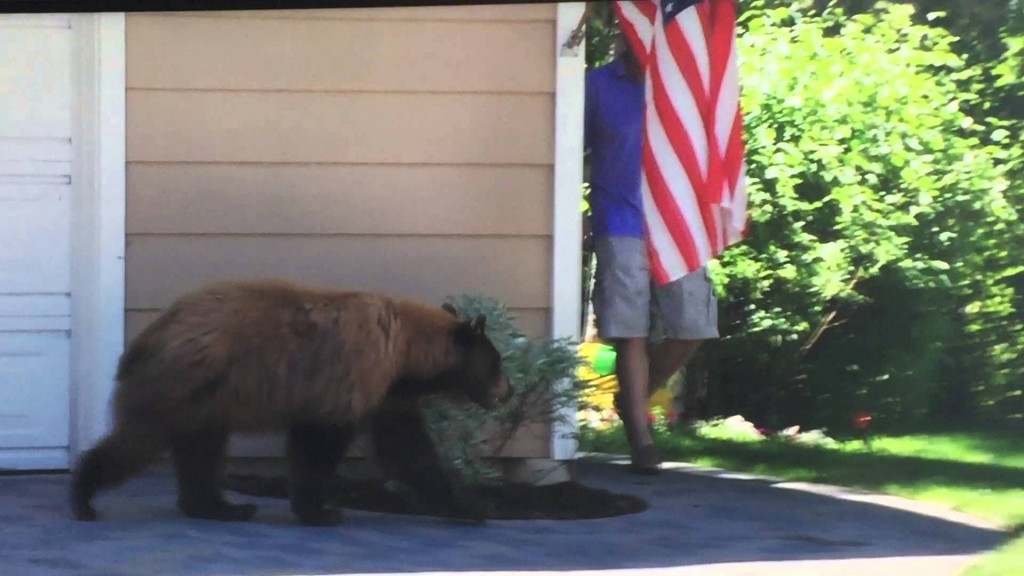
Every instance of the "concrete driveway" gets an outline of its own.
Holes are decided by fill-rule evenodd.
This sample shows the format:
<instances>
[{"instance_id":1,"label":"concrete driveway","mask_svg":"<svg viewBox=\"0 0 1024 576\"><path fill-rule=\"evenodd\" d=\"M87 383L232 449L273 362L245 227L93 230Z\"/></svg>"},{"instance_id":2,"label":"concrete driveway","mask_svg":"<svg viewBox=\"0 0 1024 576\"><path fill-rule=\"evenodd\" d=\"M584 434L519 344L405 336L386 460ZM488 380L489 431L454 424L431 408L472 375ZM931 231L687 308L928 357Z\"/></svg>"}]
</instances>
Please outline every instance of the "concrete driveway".
<instances>
[{"instance_id":1,"label":"concrete driveway","mask_svg":"<svg viewBox=\"0 0 1024 576\"><path fill-rule=\"evenodd\" d=\"M290 576L373 573L456 573L547 572L787 576L849 574L955 576L980 553L990 551L1009 537L977 520L918 505L908 512L904 501L811 486L789 485L681 465L657 477L634 477L617 462L590 458L579 464L580 479L587 484L641 496L651 503L650 509L640 514L597 520L569 521L493 521L483 528L453 525L429 518L346 511L347 525L335 528L309 528L296 525L284 500L253 498L229 492L231 500L259 503L261 510L252 524L228 524L185 519L175 511L172 479L163 467L96 498L100 521L81 524L70 519L66 501L68 475L0 476L0 576L65 575L69 576L174 575Z\"/></svg>"}]
</instances>

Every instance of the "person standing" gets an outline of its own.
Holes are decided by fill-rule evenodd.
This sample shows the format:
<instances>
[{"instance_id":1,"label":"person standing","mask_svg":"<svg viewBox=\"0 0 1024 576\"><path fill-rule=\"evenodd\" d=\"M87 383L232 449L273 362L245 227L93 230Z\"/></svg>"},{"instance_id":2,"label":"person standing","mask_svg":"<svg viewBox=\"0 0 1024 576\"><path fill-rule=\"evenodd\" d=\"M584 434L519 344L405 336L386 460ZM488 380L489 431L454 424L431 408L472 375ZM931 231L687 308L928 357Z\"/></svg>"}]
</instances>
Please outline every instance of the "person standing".
<instances>
[{"instance_id":1,"label":"person standing","mask_svg":"<svg viewBox=\"0 0 1024 576\"><path fill-rule=\"evenodd\" d=\"M590 228L597 265L593 299L595 322L599 338L612 344L616 351L616 376L620 385L614 404L624 425L631 452L631 471L642 475L659 473L661 460L647 423L649 396L687 364L703 340L719 338L717 303L706 267L698 269L662 287L653 282L646 242L641 190L641 173L644 130L645 98L643 69L626 42L614 61L586 72L585 82L584 147L590 151Z\"/></svg>"}]
</instances>

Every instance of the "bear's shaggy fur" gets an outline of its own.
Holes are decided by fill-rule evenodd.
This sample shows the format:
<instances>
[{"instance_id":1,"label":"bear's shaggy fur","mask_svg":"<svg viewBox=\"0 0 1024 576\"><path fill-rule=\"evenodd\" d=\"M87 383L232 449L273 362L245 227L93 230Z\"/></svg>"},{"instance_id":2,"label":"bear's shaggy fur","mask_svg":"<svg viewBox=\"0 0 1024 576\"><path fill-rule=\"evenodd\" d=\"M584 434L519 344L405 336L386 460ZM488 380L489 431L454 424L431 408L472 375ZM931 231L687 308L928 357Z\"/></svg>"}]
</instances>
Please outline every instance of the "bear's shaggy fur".
<instances>
[{"instance_id":1,"label":"bear's shaggy fur","mask_svg":"<svg viewBox=\"0 0 1024 576\"><path fill-rule=\"evenodd\" d=\"M230 433L286 429L292 510L304 524L324 525L340 523L341 512L325 507L325 485L358 430L367 424L386 470L420 489L429 499L450 507L456 516L480 521L476 510L445 477L414 400L427 393L458 392L488 409L510 398L512 390L502 370L500 355L484 332L484 317L459 322L453 309L379 294L315 288L275 279L219 282L180 297L131 342L119 361L114 401L115 429L82 457L73 472L71 495L73 513L79 520L94 520L97 515L90 501L98 491L114 487L143 470L169 448L178 482L178 506L187 516L232 521L250 520L257 507L229 504L220 492L219 481Z\"/></svg>"}]
</instances>

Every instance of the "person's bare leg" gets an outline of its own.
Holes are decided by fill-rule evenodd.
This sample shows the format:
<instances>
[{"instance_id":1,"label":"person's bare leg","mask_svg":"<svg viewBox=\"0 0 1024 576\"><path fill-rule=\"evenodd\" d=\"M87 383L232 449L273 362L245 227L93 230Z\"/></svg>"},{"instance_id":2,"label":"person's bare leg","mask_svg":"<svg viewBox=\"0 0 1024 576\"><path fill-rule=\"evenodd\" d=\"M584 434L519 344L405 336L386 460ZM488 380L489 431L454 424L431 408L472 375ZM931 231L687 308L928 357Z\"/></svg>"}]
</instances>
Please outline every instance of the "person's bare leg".
<instances>
[{"instance_id":1,"label":"person's bare leg","mask_svg":"<svg viewBox=\"0 0 1024 576\"><path fill-rule=\"evenodd\" d=\"M647 426L647 409L649 382L649 362L645 340L641 338L621 339L615 342L616 354L616 375L619 383L621 399L619 406L631 452L634 471L653 472L659 463L650 431Z\"/></svg>"},{"instance_id":2,"label":"person's bare leg","mask_svg":"<svg viewBox=\"0 0 1024 576\"><path fill-rule=\"evenodd\" d=\"M687 364L702 343L700 340L687 340L665 339L651 349L649 363L648 398L670 378Z\"/></svg>"}]
</instances>

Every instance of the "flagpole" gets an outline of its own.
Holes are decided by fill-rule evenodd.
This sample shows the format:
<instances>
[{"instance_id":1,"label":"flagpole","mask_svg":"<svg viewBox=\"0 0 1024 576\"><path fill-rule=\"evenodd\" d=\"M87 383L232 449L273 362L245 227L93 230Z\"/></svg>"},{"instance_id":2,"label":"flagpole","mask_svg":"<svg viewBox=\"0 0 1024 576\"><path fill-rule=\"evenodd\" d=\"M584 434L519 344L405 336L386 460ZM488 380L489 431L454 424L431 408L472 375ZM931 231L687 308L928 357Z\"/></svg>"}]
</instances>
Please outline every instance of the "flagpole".
<instances>
[{"instance_id":1,"label":"flagpole","mask_svg":"<svg viewBox=\"0 0 1024 576\"><path fill-rule=\"evenodd\" d=\"M567 52L572 54L576 54L576 49L585 38L584 28L589 14L592 3L587 1L584 6L584 10L577 25L561 49L564 56Z\"/></svg>"}]
</instances>

